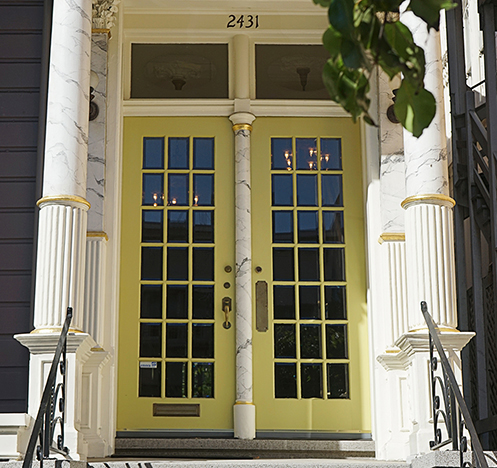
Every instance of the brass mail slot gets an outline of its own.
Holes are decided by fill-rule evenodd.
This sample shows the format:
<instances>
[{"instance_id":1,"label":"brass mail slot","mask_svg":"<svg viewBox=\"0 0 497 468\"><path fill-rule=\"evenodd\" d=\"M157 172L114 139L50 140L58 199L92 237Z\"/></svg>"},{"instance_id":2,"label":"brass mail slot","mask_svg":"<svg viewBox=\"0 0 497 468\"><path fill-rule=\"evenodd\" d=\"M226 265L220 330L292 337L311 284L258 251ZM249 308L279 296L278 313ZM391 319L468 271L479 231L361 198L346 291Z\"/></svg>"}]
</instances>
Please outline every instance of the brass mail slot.
<instances>
[{"instance_id":1,"label":"brass mail slot","mask_svg":"<svg viewBox=\"0 0 497 468\"><path fill-rule=\"evenodd\" d=\"M153 403L153 416L166 417L200 417L200 404L165 404Z\"/></svg>"}]
</instances>

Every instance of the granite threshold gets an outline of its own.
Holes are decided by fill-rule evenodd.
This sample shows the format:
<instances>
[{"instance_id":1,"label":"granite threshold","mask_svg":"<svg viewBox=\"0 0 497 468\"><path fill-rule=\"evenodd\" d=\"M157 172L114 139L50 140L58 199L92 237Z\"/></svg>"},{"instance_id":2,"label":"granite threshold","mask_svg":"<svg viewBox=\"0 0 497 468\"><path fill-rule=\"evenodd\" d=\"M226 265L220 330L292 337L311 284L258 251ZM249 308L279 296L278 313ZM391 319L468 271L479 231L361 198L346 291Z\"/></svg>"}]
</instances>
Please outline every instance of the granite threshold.
<instances>
[{"instance_id":1,"label":"granite threshold","mask_svg":"<svg viewBox=\"0 0 497 468\"><path fill-rule=\"evenodd\" d=\"M157 458L161 457L174 458L235 459L302 459L306 458L323 459L366 458L375 459L375 445L373 440L339 440L255 439L251 440L215 438L115 438L115 456L120 457Z\"/></svg>"}]
</instances>

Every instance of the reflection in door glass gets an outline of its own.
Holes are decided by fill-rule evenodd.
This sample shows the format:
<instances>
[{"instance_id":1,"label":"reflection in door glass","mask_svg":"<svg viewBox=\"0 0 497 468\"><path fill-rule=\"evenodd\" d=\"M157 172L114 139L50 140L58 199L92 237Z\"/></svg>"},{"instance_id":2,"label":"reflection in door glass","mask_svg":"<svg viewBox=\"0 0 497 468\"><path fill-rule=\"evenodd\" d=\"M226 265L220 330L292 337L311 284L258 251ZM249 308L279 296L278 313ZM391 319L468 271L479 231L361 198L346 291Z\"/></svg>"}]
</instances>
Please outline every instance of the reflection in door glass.
<instances>
[{"instance_id":1,"label":"reflection in door glass","mask_svg":"<svg viewBox=\"0 0 497 468\"><path fill-rule=\"evenodd\" d=\"M214 138L193 138L193 169L199 169L210 170L214 169Z\"/></svg>"},{"instance_id":2,"label":"reflection in door glass","mask_svg":"<svg viewBox=\"0 0 497 468\"><path fill-rule=\"evenodd\" d=\"M194 323L192 327L192 358L214 358L214 324Z\"/></svg>"},{"instance_id":3,"label":"reflection in door glass","mask_svg":"<svg viewBox=\"0 0 497 468\"><path fill-rule=\"evenodd\" d=\"M323 398L322 369L322 364L318 363L302 363L301 366L301 380L302 384L301 387L302 394L302 398Z\"/></svg>"},{"instance_id":4,"label":"reflection in door glass","mask_svg":"<svg viewBox=\"0 0 497 468\"><path fill-rule=\"evenodd\" d=\"M274 300L273 303L273 309L274 319L295 319L295 297L294 286L274 286L273 293Z\"/></svg>"},{"instance_id":5,"label":"reflection in door glass","mask_svg":"<svg viewBox=\"0 0 497 468\"><path fill-rule=\"evenodd\" d=\"M336 206L343 206L342 193L342 176L333 174L322 174L322 205L331 207Z\"/></svg>"},{"instance_id":6,"label":"reflection in door glass","mask_svg":"<svg viewBox=\"0 0 497 468\"><path fill-rule=\"evenodd\" d=\"M162 247L142 247L141 268L141 280L162 280L163 255L163 251Z\"/></svg>"},{"instance_id":7,"label":"reflection in door glass","mask_svg":"<svg viewBox=\"0 0 497 468\"><path fill-rule=\"evenodd\" d=\"M272 206L293 206L293 194L292 175L272 175Z\"/></svg>"},{"instance_id":8,"label":"reflection in door glass","mask_svg":"<svg viewBox=\"0 0 497 468\"><path fill-rule=\"evenodd\" d=\"M322 358L321 345L321 325L317 324L300 324L300 337L301 345L300 350L301 358L306 359L318 359Z\"/></svg>"},{"instance_id":9,"label":"reflection in door glass","mask_svg":"<svg viewBox=\"0 0 497 468\"><path fill-rule=\"evenodd\" d=\"M214 174L193 174L193 206L214 206Z\"/></svg>"},{"instance_id":10,"label":"reflection in door glass","mask_svg":"<svg viewBox=\"0 0 497 468\"><path fill-rule=\"evenodd\" d=\"M193 385L192 398L214 398L214 363L206 363L194 362L192 365Z\"/></svg>"},{"instance_id":11,"label":"reflection in door glass","mask_svg":"<svg viewBox=\"0 0 497 468\"><path fill-rule=\"evenodd\" d=\"M214 248L195 247L197 248L193 248L193 280L204 281L214 281Z\"/></svg>"},{"instance_id":12,"label":"reflection in door glass","mask_svg":"<svg viewBox=\"0 0 497 468\"><path fill-rule=\"evenodd\" d=\"M327 358L332 359L344 359L348 358L347 339L347 325L343 324L326 324L326 340Z\"/></svg>"},{"instance_id":13,"label":"reflection in door glass","mask_svg":"<svg viewBox=\"0 0 497 468\"><path fill-rule=\"evenodd\" d=\"M168 319L188 319L188 285L167 285L167 300L166 315Z\"/></svg>"},{"instance_id":14,"label":"reflection in door glass","mask_svg":"<svg viewBox=\"0 0 497 468\"><path fill-rule=\"evenodd\" d=\"M319 248L298 248L299 280L302 281L319 281L320 277L319 258Z\"/></svg>"},{"instance_id":15,"label":"reflection in door glass","mask_svg":"<svg viewBox=\"0 0 497 468\"><path fill-rule=\"evenodd\" d=\"M296 363L275 363L275 398L297 398L296 366Z\"/></svg>"},{"instance_id":16,"label":"reflection in door glass","mask_svg":"<svg viewBox=\"0 0 497 468\"><path fill-rule=\"evenodd\" d=\"M271 138L271 169L276 170L292 170L292 138Z\"/></svg>"},{"instance_id":17,"label":"reflection in door glass","mask_svg":"<svg viewBox=\"0 0 497 468\"><path fill-rule=\"evenodd\" d=\"M343 216L343 212L339 211L328 211L323 213L323 242L328 243L344 243L344 231Z\"/></svg>"},{"instance_id":18,"label":"reflection in door glass","mask_svg":"<svg viewBox=\"0 0 497 468\"><path fill-rule=\"evenodd\" d=\"M298 243L319 243L319 220L317 211L298 211Z\"/></svg>"},{"instance_id":19,"label":"reflection in door glass","mask_svg":"<svg viewBox=\"0 0 497 468\"><path fill-rule=\"evenodd\" d=\"M294 253L292 248L273 248L273 279L276 281L294 281Z\"/></svg>"},{"instance_id":20,"label":"reflection in door glass","mask_svg":"<svg viewBox=\"0 0 497 468\"><path fill-rule=\"evenodd\" d=\"M347 318L346 309L346 286L325 286L325 311L326 319L331 319L342 320Z\"/></svg>"},{"instance_id":21,"label":"reflection in door glass","mask_svg":"<svg viewBox=\"0 0 497 468\"><path fill-rule=\"evenodd\" d=\"M317 185L317 175L298 174L297 177L297 206L318 206Z\"/></svg>"},{"instance_id":22,"label":"reflection in door glass","mask_svg":"<svg viewBox=\"0 0 497 468\"><path fill-rule=\"evenodd\" d=\"M317 153L316 138L296 138L296 148L297 170L318 170L317 161Z\"/></svg>"},{"instance_id":23,"label":"reflection in door glass","mask_svg":"<svg viewBox=\"0 0 497 468\"><path fill-rule=\"evenodd\" d=\"M321 144L320 161L322 170L342 170L341 149L341 138L323 138L320 140Z\"/></svg>"},{"instance_id":24,"label":"reflection in door glass","mask_svg":"<svg viewBox=\"0 0 497 468\"><path fill-rule=\"evenodd\" d=\"M291 324L274 324L274 334L275 338L274 345L274 358L296 358L296 354L295 325Z\"/></svg>"},{"instance_id":25,"label":"reflection in door glass","mask_svg":"<svg viewBox=\"0 0 497 468\"><path fill-rule=\"evenodd\" d=\"M164 169L164 137L144 137L143 142L143 169Z\"/></svg>"},{"instance_id":26,"label":"reflection in door glass","mask_svg":"<svg viewBox=\"0 0 497 468\"><path fill-rule=\"evenodd\" d=\"M327 366L328 398L333 399L340 398L349 399L348 368L348 364L344 363L328 363Z\"/></svg>"},{"instance_id":27,"label":"reflection in door glass","mask_svg":"<svg viewBox=\"0 0 497 468\"><path fill-rule=\"evenodd\" d=\"M293 243L293 211L273 211L273 243Z\"/></svg>"},{"instance_id":28,"label":"reflection in door glass","mask_svg":"<svg viewBox=\"0 0 497 468\"><path fill-rule=\"evenodd\" d=\"M183 398L187 397L187 379L188 375L186 362L166 362L166 397L177 398Z\"/></svg>"},{"instance_id":29,"label":"reflection in door glass","mask_svg":"<svg viewBox=\"0 0 497 468\"><path fill-rule=\"evenodd\" d=\"M168 220L167 235L167 241L173 243L184 243L188 242L188 211L184 210L168 210L167 215Z\"/></svg>"},{"instance_id":30,"label":"reflection in door glass","mask_svg":"<svg viewBox=\"0 0 497 468\"><path fill-rule=\"evenodd\" d=\"M168 148L168 169L189 169L189 138L185 137L178 138L170 137L168 140L169 143Z\"/></svg>"},{"instance_id":31,"label":"reflection in door glass","mask_svg":"<svg viewBox=\"0 0 497 468\"><path fill-rule=\"evenodd\" d=\"M321 319L320 286L299 286L299 305L300 319L306 320L311 319Z\"/></svg>"},{"instance_id":32,"label":"reflection in door glass","mask_svg":"<svg viewBox=\"0 0 497 468\"><path fill-rule=\"evenodd\" d=\"M153 210L142 210L142 242L150 242L163 243L163 211Z\"/></svg>"},{"instance_id":33,"label":"reflection in door glass","mask_svg":"<svg viewBox=\"0 0 497 468\"><path fill-rule=\"evenodd\" d=\"M162 293L163 295L162 285L141 285L141 289L140 314L140 318L147 319L162 319Z\"/></svg>"},{"instance_id":34,"label":"reflection in door glass","mask_svg":"<svg viewBox=\"0 0 497 468\"><path fill-rule=\"evenodd\" d=\"M167 280L188 280L188 247L168 247L167 252Z\"/></svg>"},{"instance_id":35,"label":"reflection in door glass","mask_svg":"<svg viewBox=\"0 0 497 468\"><path fill-rule=\"evenodd\" d=\"M184 206L188 205L188 194L189 190L188 175L186 174L168 174L168 205L177 206Z\"/></svg>"},{"instance_id":36,"label":"reflection in door glass","mask_svg":"<svg viewBox=\"0 0 497 468\"><path fill-rule=\"evenodd\" d=\"M166 357L171 358L184 358L188 357L188 325L185 323L166 323Z\"/></svg>"},{"instance_id":37,"label":"reflection in door glass","mask_svg":"<svg viewBox=\"0 0 497 468\"><path fill-rule=\"evenodd\" d=\"M163 206L164 202L164 176L161 174L156 174L145 173L143 176L143 186L142 201L142 205L157 206Z\"/></svg>"},{"instance_id":38,"label":"reflection in door glass","mask_svg":"<svg viewBox=\"0 0 497 468\"><path fill-rule=\"evenodd\" d=\"M160 363L154 362L140 362L139 373L139 397L161 397L161 367ZM145 365L148 367L141 367Z\"/></svg>"},{"instance_id":39,"label":"reflection in door glass","mask_svg":"<svg viewBox=\"0 0 497 468\"><path fill-rule=\"evenodd\" d=\"M155 357L160 358L162 354L161 350L162 338L162 323L140 323L140 357Z\"/></svg>"},{"instance_id":40,"label":"reflection in door glass","mask_svg":"<svg viewBox=\"0 0 497 468\"><path fill-rule=\"evenodd\" d=\"M193 213L193 243L214 243L214 212L210 210L194 210Z\"/></svg>"},{"instance_id":41,"label":"reflection in door glass","mask_svg":"<svg viewBox=\"0 0 497 468\"><path fill-rule=\"evenodd\" d=\"M214 319L214 286L207 286L193 285L193 319Z\"/></svg>"}]
</instances>

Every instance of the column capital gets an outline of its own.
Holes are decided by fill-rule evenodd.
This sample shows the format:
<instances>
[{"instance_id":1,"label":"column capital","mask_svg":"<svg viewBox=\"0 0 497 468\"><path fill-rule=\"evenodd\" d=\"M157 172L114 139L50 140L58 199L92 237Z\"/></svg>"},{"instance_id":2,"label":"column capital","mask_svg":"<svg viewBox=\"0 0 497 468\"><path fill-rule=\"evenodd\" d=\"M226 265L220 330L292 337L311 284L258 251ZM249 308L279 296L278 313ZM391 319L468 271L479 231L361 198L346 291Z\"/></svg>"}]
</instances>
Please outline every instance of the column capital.
<instances>
[{"instance_id":1,"label":"column capital","mask_svg":"<svg viewBox=\"0 0 497 468\"><path fill-rule=\"evenodd\" d=\"M95 32L104 33L110 34L110 29L114 26L116 19L116 14L118 10L117 4L121 1L119 0L93 0L92 5L92 27Z\"/></svg>"},{"instance_id":2,"label":"column capital","mask_svg":"<svg viewBox=\"0 0 497 468\"><path fill-rule=\"evenodd\" d=\"M90 203L82 197L77 196L73 195L58 195L54 196L45 196L39 200L35 203L41 208L48 205L66 205L82 209L86 211L91 207Z\"/></svg>"},{"instance_id":3,"label":"column capital","mask_svg":"<svg viewBox=\"0 0 497 468\"><path fill-rule=\"evenodd\" d=\"M246 112L237 112L229 116L229 118L233 124L233 130L235 131L241 129L246 129L250 131L252 130L251 124L253 123L256 118L253 114ZM243 127L244 124L248 127ZM238 128L234 127L238 126Z\"/></svg>"}]
</instances>

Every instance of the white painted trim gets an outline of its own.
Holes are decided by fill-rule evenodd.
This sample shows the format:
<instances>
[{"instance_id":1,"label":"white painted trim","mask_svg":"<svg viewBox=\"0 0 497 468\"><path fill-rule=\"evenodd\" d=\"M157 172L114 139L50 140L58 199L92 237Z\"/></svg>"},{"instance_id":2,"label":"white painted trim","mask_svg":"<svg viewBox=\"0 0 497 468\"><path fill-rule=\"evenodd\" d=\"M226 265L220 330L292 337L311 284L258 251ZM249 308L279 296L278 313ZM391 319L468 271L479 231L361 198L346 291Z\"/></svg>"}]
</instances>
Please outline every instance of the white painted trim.
<instances>
[{"instance_id":1,"label":"white painted trim","mask_svg":"<svg viewBox=\"0 0 497 468\"><path fill-rule=\"evenodd\" d=\"M123 102L123 116L228 116L235 112L234 100L202 100L194 99L190 100L165 99L161 100L127 100ZM350 117L339 105L331 101L269 100L251 100L250 105L250 112L259 117L265 116L278 117Z\"/></svg>"}]
</instances>

